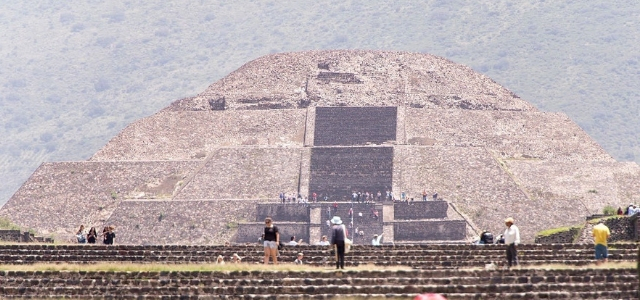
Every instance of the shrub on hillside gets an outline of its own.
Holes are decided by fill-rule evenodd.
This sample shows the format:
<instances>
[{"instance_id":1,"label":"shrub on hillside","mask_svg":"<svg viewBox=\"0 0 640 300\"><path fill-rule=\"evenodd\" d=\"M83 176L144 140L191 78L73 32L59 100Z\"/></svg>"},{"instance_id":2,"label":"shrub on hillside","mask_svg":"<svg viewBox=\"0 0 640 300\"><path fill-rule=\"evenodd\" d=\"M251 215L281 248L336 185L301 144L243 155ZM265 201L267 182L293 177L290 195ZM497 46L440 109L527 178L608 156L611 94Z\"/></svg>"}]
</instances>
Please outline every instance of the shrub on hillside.
<instances>
[{"instance_id":1,"label":"shrub on hillside","mask_svg":"<svg viewBox=\"0 0 640 300\"><path fill-rule=\"evenodd\" d=\"M603 208L603 214L606 215L615 215L617 213L617 209L612 206L608 205Z\"/></svg>"}]
</instances>

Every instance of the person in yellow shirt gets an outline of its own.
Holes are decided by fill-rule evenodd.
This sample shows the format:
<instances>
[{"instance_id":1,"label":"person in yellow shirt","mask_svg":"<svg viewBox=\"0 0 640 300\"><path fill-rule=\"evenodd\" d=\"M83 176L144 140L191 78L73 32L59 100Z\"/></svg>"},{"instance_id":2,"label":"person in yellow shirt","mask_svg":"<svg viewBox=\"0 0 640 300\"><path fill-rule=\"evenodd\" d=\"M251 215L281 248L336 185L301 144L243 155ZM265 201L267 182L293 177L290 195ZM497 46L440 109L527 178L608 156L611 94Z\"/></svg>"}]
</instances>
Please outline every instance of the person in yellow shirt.
<instances>
[{"instance_id":1,"label":"person in yellow shirt","mask_svg":"<svg viewBox=\"0 0 640 300\"><path fill-rule=\"evenodd\" d=\"M592 234L594 238L595 248L595 252L596 266L607 262L608 253L607 244L607 240L610 236L610 231L608 227L604 224L601 219L598 224L593 227L593 232Z\"/></svg>"}]
</instances>

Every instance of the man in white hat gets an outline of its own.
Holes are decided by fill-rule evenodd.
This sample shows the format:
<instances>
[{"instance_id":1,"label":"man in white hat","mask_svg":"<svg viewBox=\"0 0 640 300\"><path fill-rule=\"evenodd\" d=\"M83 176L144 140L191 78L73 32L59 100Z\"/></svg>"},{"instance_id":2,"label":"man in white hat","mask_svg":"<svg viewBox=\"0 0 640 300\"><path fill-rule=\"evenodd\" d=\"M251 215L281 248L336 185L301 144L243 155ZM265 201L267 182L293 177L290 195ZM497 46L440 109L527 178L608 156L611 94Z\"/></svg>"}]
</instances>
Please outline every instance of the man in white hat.
<instances>
[{"instance_id":1,"label":"man in white hat","mask_svg":"<svg viewBox=\"0 0 640 300\"><path fill-rule=\"evenodd\" d=\"M345 240L347 239L348 235L346 228L343 224L341 219L339 216L335 216L330 220L333 225L332 230L332 235L331 244L334 248L336 253L336 269L344 269L345 244Z\"/></svg>"},{"instance_id":2,"label":"man in white hat","mask_svg":"<svg viewBox=\"0 0 640 300\"><path fill-rule=\"evenodd\" d=\"M520 236L518 227L514 225L514 219L510 217L505 220L505 224L507 228L504 233L505 244L507 245L506 256L507 256L508 266L510 267L514 265L518 265L517 252L517 246L520 242Z\"/></svg>"}]
</instances>

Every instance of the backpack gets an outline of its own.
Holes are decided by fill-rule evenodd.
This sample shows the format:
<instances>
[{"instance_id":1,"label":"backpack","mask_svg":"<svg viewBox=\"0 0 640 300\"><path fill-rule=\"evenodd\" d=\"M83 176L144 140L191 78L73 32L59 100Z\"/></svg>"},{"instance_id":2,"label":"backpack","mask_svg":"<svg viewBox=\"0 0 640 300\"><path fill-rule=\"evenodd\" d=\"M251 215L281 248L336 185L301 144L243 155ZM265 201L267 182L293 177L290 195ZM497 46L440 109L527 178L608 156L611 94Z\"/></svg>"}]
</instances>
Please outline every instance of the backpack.
<instances>
[{"instance_id":1,"label":"backpack","mask_svg":"<svg viewBox=\"0 0 640 300\"><path fill-rule=\"evenodd\" d=\"M484 232L483 235L483 239L485 244L492 244L494 243L494 239L492 233L488 232Z\"/></svg>"}]
</instances>

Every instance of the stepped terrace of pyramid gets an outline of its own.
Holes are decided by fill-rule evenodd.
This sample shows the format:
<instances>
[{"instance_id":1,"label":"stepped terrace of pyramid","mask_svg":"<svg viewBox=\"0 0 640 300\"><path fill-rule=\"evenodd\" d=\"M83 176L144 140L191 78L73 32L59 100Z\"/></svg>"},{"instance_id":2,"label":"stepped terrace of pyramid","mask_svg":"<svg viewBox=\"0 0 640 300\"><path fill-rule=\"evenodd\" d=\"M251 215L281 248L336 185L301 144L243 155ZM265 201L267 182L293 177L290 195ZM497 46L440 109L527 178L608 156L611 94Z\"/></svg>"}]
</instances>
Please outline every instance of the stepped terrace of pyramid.
<instances>
[{"instance_id":1,"label":"stepped terrace of pyramid","mask_svg":"<svg viewBox=\"0 0 640 300\"><path fill-rule=\"evenodd\" d=\"M640 166L630 162L618 162L563 113L543 112L489 78L464 66L433 55L403 52L338 50L274 54L255 59L213 84L197 96L178 100L159 112L131 123L87 161L43 163L0 210L0 217L58 240L71 240L79 225L101 227L115 224L118 244L174 244L201 245L256 241L264 216L272 215L285 238L294 235L312 243L327 233L325 221L336 214L349 222L348 207L364 214L353 218L354 226L366 232L360 243L366 243L374 233L384 233L384 243L419 243L466 242L481 229L502 232L505 217L515 218L524 242L532 242L537 231L555 227L583 224L587 215L601 213L604 206L623 207L640 199ZM311 198L315 192L319 201L308 205L280 202L280 192ZM352 192L384 194L370 203L351 203ZM384 199L388 189L398 199L403 192L415 203L395 203ZM429 201L422 203L422 191L427 191ZM437 202L430 196L437 191Z\"/></svg>"}]
</instances>

